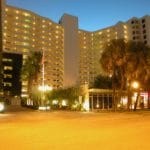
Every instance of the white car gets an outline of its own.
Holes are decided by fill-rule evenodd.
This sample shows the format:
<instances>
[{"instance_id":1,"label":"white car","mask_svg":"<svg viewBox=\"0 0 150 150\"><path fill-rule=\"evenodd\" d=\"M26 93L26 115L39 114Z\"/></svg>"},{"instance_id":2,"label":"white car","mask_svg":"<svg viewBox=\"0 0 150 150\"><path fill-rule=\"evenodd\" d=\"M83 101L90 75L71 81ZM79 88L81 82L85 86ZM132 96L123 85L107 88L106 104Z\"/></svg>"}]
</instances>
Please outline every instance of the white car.
<instances>
[{"instance_id":1,"label":"white car","mask_svg":"<svg viewBox=\"0 0 150 150\"><path fill-rule=\"evenodd\" d=\"M5 103L2 101L0 101L0 112L4 112L5 107Z\"/></svg>"}]
</instances>

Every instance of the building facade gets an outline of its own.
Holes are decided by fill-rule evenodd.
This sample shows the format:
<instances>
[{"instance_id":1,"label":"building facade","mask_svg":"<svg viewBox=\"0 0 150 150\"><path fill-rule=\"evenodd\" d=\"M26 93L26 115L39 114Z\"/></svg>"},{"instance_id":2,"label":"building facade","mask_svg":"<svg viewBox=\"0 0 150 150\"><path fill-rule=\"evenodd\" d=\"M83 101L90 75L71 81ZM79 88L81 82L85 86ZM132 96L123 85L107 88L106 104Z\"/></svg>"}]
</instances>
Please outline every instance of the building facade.
<instances>
[{"instance_id":1,"label":"building facade","mask_svg":"<svg viewBox=\"0 0 150 150\"><path fill-rule=\"evenodd\" d=\"M15 53L11 53L3 52L3 57L2 61L3 67L3 92L5 97L14 96L19 96L20 98L21 94L21 83L20 76L22 65L22 54Z\"/></svg>"},{"instance_id":2,"label":"building facade","mask_svg":"<svg viewBox=\"0 0 150 150\"><path fill-rule=\"evenodd\" d=\"M6 4L5 0L1 1L6 5L3 5L4 12L3 13L4 18L3 21L3 51L12 52L18 52L23 54L23 60L25 60L30 53L30 51L39 51L44 52L45 62L45 83L54 88L58 88L77 85L78 84L92 84L95 78L98 74L103 73L102 69L99 62L101 55L104 49L105 43L109 44L112 39L123 39L126 41L132 40L135 41L141 41L150 46L150 16L145 16L141 18L132 18L125 22L118 22L116 25L112 26L92 32L79 29L78 26L78 18L64 13L58 24L49 19L38 15L33 12L19 8L13 7ZM25 80L22 84L22 94L24 97L27 92L27 84Z\"/></svg>"},{"instance_id":3,"label":"building facade","mask_svg":"<svg viewBox=\"0 0 150 150\"><path fill-rule=\"evenodd\" d=\"M39 51L44 52L44 64L45 70L44 68L45 83L54 88L58 88L63 86L64 70L64 30L62 26L58 24L55 23L49 19L40 16L32 12L18 8L13 7L6 5L5 6L3 33L3 51L6 51L11 53L14 52L18 52L23 54L23 60L25 60L30 53L30 51ZM22 96L26 96L27 90L27 84L29 84L25 81L23 82L22 83ZM43 73L41 71L41 79L39 79L39 84L42 84L42 75Z\"/></svg>"}]
</instances>

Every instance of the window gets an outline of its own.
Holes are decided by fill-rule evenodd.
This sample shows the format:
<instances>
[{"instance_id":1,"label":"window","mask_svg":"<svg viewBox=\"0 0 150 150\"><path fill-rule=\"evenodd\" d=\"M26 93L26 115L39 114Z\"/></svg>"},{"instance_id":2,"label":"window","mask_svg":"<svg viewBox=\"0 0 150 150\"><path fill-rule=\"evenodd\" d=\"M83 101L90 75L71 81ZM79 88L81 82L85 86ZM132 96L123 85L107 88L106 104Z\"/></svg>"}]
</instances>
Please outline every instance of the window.
<instances>
[{"instance_id":1,"label":"window","mask_svg":"<svg viewBox=\"0 0 150 150\"><path fill-rule=\"evenodd\" d=\"M142 23L145 23L145 19L142 19Z\"/></svg>"},{"instance_id":2,"label":"window","mask_svg":"<svg viewBox=\"0 0 150 150\"><path fill-rule=\"evenodd\" d=\"M147 44L147 40L145 40L144 43Z\"/></svg>"},{"instance_id":3,"label":"window","mask_svg":"<svg viewBox=\"0 0 150 150\"><path fill-rule=\"evenodd\" d=\"M7 58L3 58L3 62L12 62L12 59Z\"/></svg>"},{"instance_id":4,"label":"window","mask_svg":"<svg viewBox=\"0 0 150 150\"><path fill-rule=\"evenodd\" d=\"M146 35L144 35L143 38L146 39Z\"/></svg>"},{"instance_id":5,"label":"window","mask_svg":"<svg viewBox=\"0 0 150 150\"><path fill-rule=\"evenodd\" d=\"M144 29L146 27L144 23L143 26Z\"/></svg>"},{"instance_id":6,"label":"window","mask_svg":"<svg viewBox=\"0 0 150 150\"><path fill-rule=\"evenodd\" d=\"M4 70L13 70L12 66L4 66Z\"/></svg>"},{"instance_id":7,"label":"window","mask_svg":"<svg viewBox=\"0 0 150 150\"><path fill-rule=\"evenodd\" d=\"M12 85L12 83L6 82L4 82L4 86L8 86L11 87Z\"/></svg>"},{"instance_id":8,"label":"window","mask_svg":"<svg viewBox=\"0 0 150 150\"><path fill-rule=\"evenodd\" d=\"M146 33L146 30L143 30L143 34Z\"/></svg>"},{"instance_id":9,"label":"window","mask_svg":"<svg viewBox=\"0 0 150 150\"><path fill-rule=\"evenodd\" d=\"M12 78L12 75L10 74L4 74L4 78Z\"/></svg>"}]
</instances>

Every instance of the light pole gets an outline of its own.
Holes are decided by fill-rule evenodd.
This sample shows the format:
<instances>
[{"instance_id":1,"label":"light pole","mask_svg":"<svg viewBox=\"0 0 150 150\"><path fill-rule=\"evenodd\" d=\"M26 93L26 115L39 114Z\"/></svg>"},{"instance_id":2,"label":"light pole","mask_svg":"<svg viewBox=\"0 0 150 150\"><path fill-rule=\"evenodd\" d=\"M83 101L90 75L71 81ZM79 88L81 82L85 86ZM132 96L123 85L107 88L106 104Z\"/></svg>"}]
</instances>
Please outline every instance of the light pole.
<instances>
[{"instance_id":1,"label":"light pole","mask_svg":"<svg viewBox=\"0 0 150 150\"><path fill-rule=\"evenodd\" d=\"M136 99L134 105L134 111L136 111L137 106L140 93L139 88L140 90L140 85L138 81L133 81L131 84L131 85L135 92L136 91L137 92L136 97Z\"/></svg>"},{"instance_id":2,"label":"light pole","mask_svg":"<svg viewBox=\"0 0 150 150\"><path fill-rule=\"evenodd\" d=\"M41 104L40 105L42 106L39 106L39 110L47 110L51 108L46 106L46 99L45 98L46 94L45 96L46 92L53 90L52 89L52 87L45 84L45 66L44 62L45 64L44 59L45 55L45 51L43 50L42 65L42 85L39 86L38 89L41 93Z\"/></svg>"},{"instance_id":3,"label":"light pole","mask_svg":"<svg viewBox=\"0 0 150 150\"><path fill-rule=\"evenodd\" d=\"M48 110L51 108L47 106L46 103L46 98L45 100L46 96L45 98L46 94L46 92L51 91L52 91L53 88L50 86L46 85L42 85L38 87L38 88L41 93L41 103L39 107L39 110Z\"/></svg>"}]
</instances>

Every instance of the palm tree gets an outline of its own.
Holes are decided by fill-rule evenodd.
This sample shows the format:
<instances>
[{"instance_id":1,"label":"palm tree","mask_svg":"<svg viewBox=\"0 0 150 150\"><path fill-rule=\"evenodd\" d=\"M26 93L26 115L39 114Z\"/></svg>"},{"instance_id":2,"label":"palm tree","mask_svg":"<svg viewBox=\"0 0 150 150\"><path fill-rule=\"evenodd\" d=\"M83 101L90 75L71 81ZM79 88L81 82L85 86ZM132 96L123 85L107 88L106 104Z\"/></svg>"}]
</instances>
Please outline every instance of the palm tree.
<instances>
[{"instance_id":1,"label":"palm tree","mask_svg":"<svg viewBox=\"0 0 150 150\"><path fill-rule=\"evenodd\" d=\"M137 80L140 84L140 88L143 88L141 89L146 90L147 87L146 84L150 79L150 48L143 43L139 42L128 42L127 47L127 51L128 53L127 58L127 62L126 75L128 79L129 87L131 90L131 83L133 80ZM135 111L138 103L138 97L137 97L134 108ZM129 102L128 107L130 107L131 103L130 105L131 101L129 97ZM138 90L138 95L140 95L140 90Z\"/></svg>"},{"instance_id":2,"label":"palm tree","mask_svg":"<svg viewBox=\"0 0 150 150\"><path fill-rule=\"evenodd\" d=\"M135 42L131 41L127 43L126 43L122 40L112 40L110 44L106 46L105 51L104 51L100 60L101 63L103 68L108 74L112 74L113 80L113 90L115 95L115 87L116 89L115 80L113 79L117 79L120 83L120 97L122 94L122 90L126 89L127 87L128 93L128 109L130 109L131 103L131 82L134 80L138 80L140 83L146 83L149 79L150 81L150 48L140 42ZM143 84L142 87L143 89L146 88ZM136 108L137 101L135 104L135 110ZM129 86L127 86L127 81L128 83ZM115 103L115 98L114 101Z\"/></svg>"},{"instance_id":3,"label":"palm tree","mask_svg":"<svg viewBox=\"0 0 150 150\"><path fill-rule=\"evenodd\" d=\"M41 65L42 53L40 52L31 51L30 55L28 57L25 61L22 68L21 75L21 79L24 81L28 81L28 92L30 98L32 92L32 88L33 84L35 84L37 82L39 71L40 73Z\"/></svg>"},{"instance_id":4,"label":"palm tree","mask_svg":"<svg viewBox=\"0 0 150 150\"><path fill-rule=\"evenodd\" d=\"M116 84L116 80L118 80L120 84L120 87L121 91L124 89L126 83L125 82L125 78L124 74L125 70L125 65L126 63L125 58L126 44L123 39L118 39L120 40L112 40L108 46L108 43L105 47L104 53L103 51L100 61L100 62L104 70L108 75L112 75L112 81L113 95L114 107L116 110L117 101L115 97L115 91L117 86ZM121 93L123 92L119 92Z\"/></svg>"}]
</instances>

